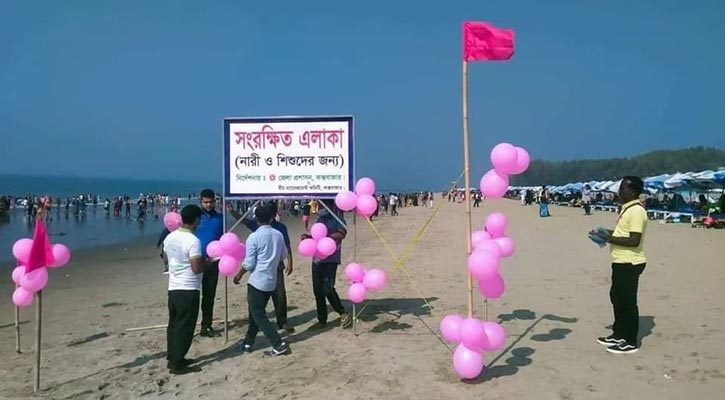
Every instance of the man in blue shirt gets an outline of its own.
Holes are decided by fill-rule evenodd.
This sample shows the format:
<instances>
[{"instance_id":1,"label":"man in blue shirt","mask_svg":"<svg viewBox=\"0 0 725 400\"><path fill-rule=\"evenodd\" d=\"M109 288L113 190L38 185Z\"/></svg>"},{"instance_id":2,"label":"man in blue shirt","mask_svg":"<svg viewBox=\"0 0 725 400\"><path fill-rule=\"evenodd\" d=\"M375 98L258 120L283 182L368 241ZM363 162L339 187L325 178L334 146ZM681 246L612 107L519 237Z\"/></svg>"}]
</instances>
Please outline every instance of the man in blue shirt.
<instances>
[{"instance_id":1,"label":"man in blue shirt","mask_svg":"<svg viewBox=\"0 0 725 400\"><path fill-rule=\"evenodd\" d=\"M201 306L202 316L200 336L209 337L221 336L212 328L213 312L216 292L219 274L218 267L218 260L211 261L206 253L206 249L209 243L215 240L219 240L224 232L223 219L223 214L216 212L216 197L214 191L210 189L203 189L200 194L200 201L202 210L201 221L195 232L201 243L202 256L204 259L204 268L202 282L202 293Z\"/></svg>"},{"instance_id":2,"label":"man in blue shirt","mask_svg":"<svg viewBox=\"0 0 725 400\"><path fill-rule=\"evenodd\" d=\"M272 344L272 348L265 352L266 355L275 356L286 353L289 349L287 344L272 325L266 314L266 306L277 285L278 268L283 259L287 256L287 249L282 234L270 226L274 213L269 205L261 205L256 208L255 213L259 226L247 239L246 243L247 251L243 267L233 280L235 284L239 284L242 277L247 271L251 272L248 282L248 294L247 298L249 314L249 322L247 334L240 347L243 353L251 351L256 337L260 329Z\"/></svg>"},{"instance_id":3,"label":"man in blue shirt","mask_svg":"<svg viewBox=\"0 0 725 400\"><path fill-rule=\"evenodd\" d=\"M288 261L286 269L283 259L278 266L277 284L272 298L278 327L285 330L290 333L294 332L294 328L288 325L287 310L287 301L284 274L289 276L293 270L293 260L290 240L286 224L280 222L275 219L278 211L277 203L273 201L263 205L269 207L274 216L271 222L270 226L282 234L287 251L287 259ZM260 226L255 220L244 218L242 222L250 231L255 232ZM227 209L232 216L238 220L243 216L228 204Z\"/></svg>"},{"instance_id":4,"label":"man in blue shirt","mask_svg":"<svg viewBox=\"0 0 725 400\"><path fill-rule=\"evenodd\" d=\"M337 210L333 200L327 199L322 201L326 207L321 207L318 213L317 223L322 223L327 227L328 237L332 238L336 242L337 246L335 253L324 259L313 258L312 267L313 291L315 296L317 312L318 323L313 325L312 329L318 329L326 326L328 315L327 300L336 312L340 314L340 323L343 328L349 328L352 324L352 318L342 305L340 298L335 289L336 274L338 267L341 262L341 244L347 233L345 226L336 219L339 218L344 222L342 215L334 216L327 209L335 211ZM303 234L302 239L311 238L309 234Z\"/></svg>"}]
</instances>

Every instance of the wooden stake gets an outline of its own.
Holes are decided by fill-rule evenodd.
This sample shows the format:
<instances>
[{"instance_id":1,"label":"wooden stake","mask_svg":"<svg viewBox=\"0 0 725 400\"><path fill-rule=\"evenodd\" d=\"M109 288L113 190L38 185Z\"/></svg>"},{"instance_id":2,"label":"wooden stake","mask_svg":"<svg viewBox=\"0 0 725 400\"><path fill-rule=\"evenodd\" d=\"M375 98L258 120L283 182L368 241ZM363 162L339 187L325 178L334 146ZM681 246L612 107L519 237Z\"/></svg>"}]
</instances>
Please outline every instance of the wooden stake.
<instances>
[{"instance_id":1,"label":"wooden stake","mask_svg":"<svg viewBox=\"0 0 725 400\"><path fill-rule=\"evenodd\" d=\"M36 311L35 320L36 324L35 337L35 360L34 383L34 393L38 393L40 389L40 373L41 351L42 318L42 290L36 293Z\"/></svg>"},{"instance_id":2,"label":"wooden stake","mask_svg":"<svg viewBox=\"0 0 725 400\"><path fill-rule=\"evenodd\" d=\"M225 285L224 292L225 311L224 326L225 342L226 344L229 340L229 336L228 323L229 318L228 295L228 277L225 276L224 279L224 287Z\"/></svg>"},{"instance_id":3,"label":"wooden stake","mask_svg":"<svg viewBox=\"0 0 725 400\"><path fill-rule=\"evenodd\" d=\"M470 255L472 251L471 237L472 233L472 215L470 185L471 187L470 176L469 136L468 107L468 63L463 60L462 87L462 95L463 133L464 155L464 170L465 192L467 220L466 240L467 248L467 255ZM468 297L468 316L470 319L473 315L473 281L470 273L466 268Z\"/></svg>"},{"instance_id":4,"label":"wooden stake","mask_svg":"<svg viewBox=\"0 0 725 400\"><path fill-rule=\"evenodd\" d=\"M19 312L20 308L17 306L15 306L15 322L16 344L16 351L18 354L21 353L20 346L20 327Z\"/></svg>"}]
</instances>

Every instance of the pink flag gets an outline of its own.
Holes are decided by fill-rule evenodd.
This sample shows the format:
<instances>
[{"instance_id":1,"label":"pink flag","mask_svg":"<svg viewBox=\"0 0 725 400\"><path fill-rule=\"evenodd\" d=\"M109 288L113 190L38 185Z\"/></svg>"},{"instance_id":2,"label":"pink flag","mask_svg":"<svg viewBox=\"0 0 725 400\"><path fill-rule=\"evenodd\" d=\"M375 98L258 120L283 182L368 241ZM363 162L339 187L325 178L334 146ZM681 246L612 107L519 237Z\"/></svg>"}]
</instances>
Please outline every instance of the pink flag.
<instances>
[{"instance_id":1,"label":"pink flag","mask_svg":"<svg viewBox=\"0 0 725 400\"><path fill-rule=\"evenodd\" d=\"M43 218L37 218L33 238L33 242L26 266L26 274L36 269L48 266L53 263L53 257L52 250Z\"/></svg>"},{"instance_id":2,"label":"pink flag","mask_svg":"<svg viewBox=\"0 0 725 400\"><path fill-rule=\"evenodd\" d=\"M514 31L511 29L501 29L484 22L463 22L463 57L465 62L476 61L485 61L508 60L514 55Z\"/></svg>"}]
</instances>

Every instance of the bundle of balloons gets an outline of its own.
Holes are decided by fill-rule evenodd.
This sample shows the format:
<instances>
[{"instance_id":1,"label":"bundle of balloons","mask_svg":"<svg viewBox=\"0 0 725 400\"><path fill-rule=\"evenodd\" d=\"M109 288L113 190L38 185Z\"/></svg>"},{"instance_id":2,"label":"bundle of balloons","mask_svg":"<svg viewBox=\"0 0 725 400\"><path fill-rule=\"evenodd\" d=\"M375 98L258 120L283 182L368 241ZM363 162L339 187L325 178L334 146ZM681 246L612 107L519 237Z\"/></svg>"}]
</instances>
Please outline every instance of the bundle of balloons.
<instances>
[{"instance_id":1,"label":"bundle of balloons","mask_svg":"<svg viewBox=\"0 0 725 400\"><path fill-rule=\"evenodd\" d=\"M237 235L231 231L222 235L219 240L212 241L207 246L206 250L208 257L214 259L219 258L219 263L218 267L220 275L227 277L234 276L239 272L240 264L244 259L246 255L246 248Z\"/></svg>"},{"instance_id":2,"label":"bundle of balloons","mask_svg":"<svg viewBox=\"0 0 725 400\"><path fill-rule=\"evenodd\" d=\"M461 378L470 379L476 378L483 370L484 364L483 351L496 351L504 347L506 334L501 324L489 321L482 321L475 318L464 319L461 315L452 314L444 317L439 325L443 338L448 341L458 344L453 356L454 369Z\"/></svg>"},{"instance_id":3,"label":"bundle of balloons","mask_svg":"<svg viewBox=\"0 0 725 400\"><path fill-rule=\"evenodd\" d=\"M318 259L324 259L334 254L337 249L337 244L332 238L328 237L328 231L326 226L321 223L314 223L310 230L311 239L310 237L301 241L298 246L298 251L301 256L306 257L314 257Z\"/></svg>"},{"instance_id":4,"label":"bundle of balloons","mask_svg":"<svg viewBox=\"0 0 725 400\"><path fill-rule=\"evenodd\" d=\"M374 181L371 178L365 177L358 180L355 186L355 192L347 191L336 194L335 203L340 210L348 212L357 209L358 214L364 217L369 217L373 215L378 206L377 200L374 194L376 189Z\"/></svg>"},{"instance_id":5,"label":"bundle of balloons","mask_svg":"<svg viewBox=\"0 0 725 400\"><path fill-rule=\"evenodd\" d=\"M480 191L488 198L500 198L504 196L508 190L509 184L509 176L521 174L528 169L530 161L529 153L524 149L520 147L516 147L508 143L500 143L492 149L490 156L493 168L484 174L480 182Z\"/></svg>"},{"instance_id":6,"label":"bundle of balloons","mask_svg":"<svg viewBox=\"0 0 725 400\"><path fill-rule=\"evenodd\" d=\"M387 285L387 277L385 271L378 269L369 269L357 263L354 262L347 265L345 269L345 275L351 284L348 290L348 299L352 302L358 304L363 302L367 297L367 291L376 292L382 291Z\"/></svg>"},{"instance_id":7,"label":"bundle of balloons","mask_svg":"<svg viewBox=\"0 0 725 400\"><path fill-rule=\"evenodd\" d=\"M45 234L44 243L37 244L43 247L40 251L44 252L44 262L40 261L43 266L38 266L32 269L28 267L30 263L31 253L33 251L34 239L26 238L20 239L13 244L12 252L17 261L17 266L12 273L12 280L16 283L16 288L12 296L13 303L19 307L26 307L32 304L33 298L33 294L41 290L47 285L48 279L48 273L47 268L59 268L64 266L69 262L71 255L70 250L64 244L51 244L48 239L43 227L43 233Z\"/></svg>"}]
</instances>

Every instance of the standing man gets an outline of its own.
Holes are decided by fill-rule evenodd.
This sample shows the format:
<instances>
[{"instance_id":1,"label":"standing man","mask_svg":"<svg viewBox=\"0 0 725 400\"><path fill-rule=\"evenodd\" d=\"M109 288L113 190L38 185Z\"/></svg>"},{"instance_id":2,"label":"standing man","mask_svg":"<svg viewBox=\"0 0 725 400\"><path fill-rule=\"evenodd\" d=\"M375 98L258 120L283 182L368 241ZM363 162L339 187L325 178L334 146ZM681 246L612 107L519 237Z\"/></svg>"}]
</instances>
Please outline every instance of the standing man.
<instances>
[{"instance_id":1,"label":"standing man","mask_svg":"<svg viewBox=\"0 0 725 400\"><path fill-rule=\"evenodd\" d=\"M202 285L201 308L202 315L200 336L207 337L217 337L221 335L215 331L212 327L214 304L219 274L218 267L218 260L211 260L206 253L206 248L211 241L219 240L224 232L223 219L223 214L216 212L216 197L214 191L210 189L203 189L200 194L200 201L202 210L200 223L196 231L196 235L201 242L201 252L204 259L204 272L202 280Z\"/></svg>"},{"instance_id":2,"label":"standing man","mask_svg":"<svg viewBox=\"0 0 725 400\"><path fill-rule=\"evenodd\" d=\"M275 309L276 321L279 329L283 329L290 333L294 332L294 328L288 325L287 310L287 300L284 275L289 276L293 271L293 260L290 240L288 230L286 225L276 220L278 213L278 207L276 201L272 201L263 205L272 212L273 217L270 226L282 234L287 253L287 264L286 268L283 257L279 263L276 280L276 286L272 298L273 304ZM245 218L241 222L252 232L256 232L260 226L261 222ZM237 220L243 217L228 204L228 210L233 217Z\"/></svg>"},{"instance_id":3,"label":"standing man","mask_svg":"<svg viewBox=\"0 0 725 400\"><path fill-rule=\"evenodd\" d=\"M247 298L249 314L248 331L241 345L242 353L251 352L256 337L260 329L271 343L273 347L264 353L267 355L274 356L285 354L290 348L271 324L266 313L266 306L277 285L278 267L287 255L287 248L281 233L270 226L276 213L269 204L257 206L254 214L260 226L246 239L247 253L244 262L244 266L234 278L234 283L238 284L243 276L247 271L251 272L248 282L248 294Z\"/></svg>"},{"instance_id":4,"label":"standing man","mask_svg":"<svg viewBox=\"0 0 725 400\"><path fill-rule=\"evenodd\" d=\"M585 215L591 215L591 190L590 186L587 184L583 186L582 193L582 203L585 213Z\"/></svg>"},{"instance_id":5,"label":"standing man","mask_svg":"<svg viewBox=\"0 0 725 400\"><path fill-rule=\"evenodd\" d=\"M169 233L163 242L163 257L164 263L169 271L168 298L169 320L167 328L167 358L169 371L173 374L182 374L199 371L199 368L189 368L193 361L185 358L191 345L198 316L199 308L199 292L201 288L201 275L204 263L201 251L201 242L193 233L199 224L202 211L197 205L187 205L181 212L183 226L173 232Z\"/></svg>"},{"instance_id":6,"label":"standing man","mask_svg":"<svg viewBox=\"0 0 725 400\"><path fill-rule=\"evenodd\" d=\"M341 262L341 244L346 236L347 232L345 228L327 209L336 210L334 200L326 199L321 201L328 207L319 209L317 223L322 223L327 227L328 237L332 238L336 242L337 246L335 253L328 257L323 259L313 258L312 267L313 290L316 302L318 323L313 326L312 329L318 329L326 326L328 317L327 300L334 311L340 314L340 323L343 328L349 328L352 324L352 318L342 305L340 298L335 289L336 274L338 267ZM309 234L304 234L301 239L311 238ZM344 222L341 216L338 217Z\"/></svg>"},{"instance_id":7,"label":"standing man","mask_svg":"<svg viewBox=\"0 0 725 400\"><path fill-rule=\"evenodd\" d=\"M612 261L612 278L610 292L610 298L614 312L613 332L610 336L597 338L598 343L608 346L606 351L617 354L628 354L638 351L638 337L639 313L637 301L638 283L639 277L645 269L646 261L643 245L644 237L648 220L647 214L639 199L644 190L644 183L640 178L633 176L626 176L622 180L619 190L619 198L621 205L621 211L614 231L593 231L589 234L594 234L607 241L610 245Z\"/></svg>"}]
</instances>

